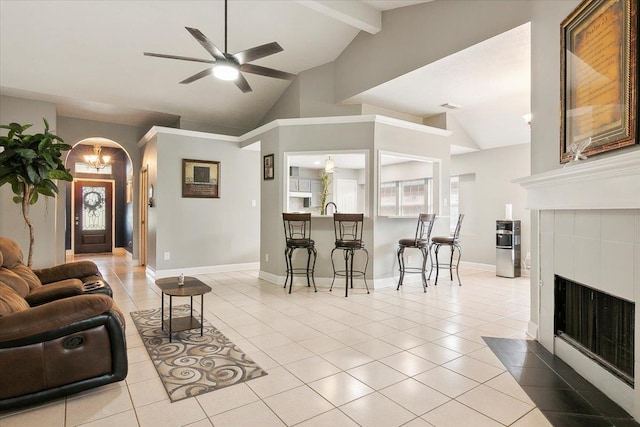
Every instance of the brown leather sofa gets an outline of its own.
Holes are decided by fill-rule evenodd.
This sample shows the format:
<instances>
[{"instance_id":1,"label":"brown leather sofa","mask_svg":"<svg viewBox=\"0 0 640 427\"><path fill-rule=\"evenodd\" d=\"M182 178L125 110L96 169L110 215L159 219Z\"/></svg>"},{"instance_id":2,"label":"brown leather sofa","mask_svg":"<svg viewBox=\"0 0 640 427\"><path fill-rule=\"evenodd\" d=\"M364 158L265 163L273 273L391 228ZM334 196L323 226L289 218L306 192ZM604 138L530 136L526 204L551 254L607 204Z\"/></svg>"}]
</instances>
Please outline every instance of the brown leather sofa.
<instances>
[{"instance_id":1,"label":"brown leather sofa","mask_svg":"<svg viewBox=\"0 0 640 427\"><path fill-rule=\"evenodd\" d=\"M22 253L14 241L0 237L0 337L0 411L50 400L105 384L122 380L126 377L128 368L125 334L125 321L122 313L103 287L97 290L86 292L82 282L92 283L101 277L96 265L88 261L67 264L49 269L32 271L22 263Z\"/></svg>"},{"instance_id":2,"label":"brown leather sofa","mask_svg":"<svg viewBox=\"0 0 640 427\"><path fill-rule=\"evenodd\" d=\"M17 281L26 281L29 287L29 291L25 298L32 306L64 297L86 293L102 293L111 297L112 291L95 264L90 261L84 261L68 263L48 268L33 270L23 263L23 254L17 243L10 239L0 236L0 280L10 285Z\"/></svg>"}]
</instances>

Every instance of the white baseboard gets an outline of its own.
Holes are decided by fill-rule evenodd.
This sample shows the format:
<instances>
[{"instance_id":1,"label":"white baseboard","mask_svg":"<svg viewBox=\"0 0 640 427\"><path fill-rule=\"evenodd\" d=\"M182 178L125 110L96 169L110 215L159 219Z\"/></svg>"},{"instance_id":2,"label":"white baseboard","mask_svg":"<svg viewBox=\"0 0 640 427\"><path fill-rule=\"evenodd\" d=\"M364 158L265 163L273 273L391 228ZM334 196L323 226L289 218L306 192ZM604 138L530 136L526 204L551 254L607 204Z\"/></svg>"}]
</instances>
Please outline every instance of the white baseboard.
<instances>
[{"instance_id":1,"label":"white baseboard","mask_svg":"<svg viewBox=\"0 0 640 427\"><path fill-rule=\"evenodd\" d=\"M156 278L161 278L173 276L179 276L180 274L189 275L196 275L214 273L251 270L255 270L259 268L259 262L255 262L253 263L246 263L222 265L205 266L186 268L156 270L155 273Z\"/></svg>"},{"instance_id":2,"label":"white baseboard","mask_svg":"<svg viewBox=\"0 0 640 427\"><path fill-rule=\"evenodd\" d=\"M495 265L479 263L462 261L460 263L460 267L465 268L474 269L483 271L487 271L495 273L496 271L496 267Z\"/></svg>"},{"instance_id":3,"label":"white baseboard","mask_svg":"<svg viewBox=\"0 0 640 427\"><path fill-rule=\"evenodd\" d=\"M145 271L147 278L148 276L151 280L155 280L156 278L156 273L155 269L154 269L148 265L146 265L145 267Z\"/></svg>"},{"instance_id":4,"label":"white baseboard","mask_svg":"<svg viewBox=\"0 0 640 427\"><path fill-rule=\"evenodd\" d=\"M532 321L531 320L528 322L527 329L527 335L533 338L533 339L537 339L538 337L538 325Z\"/></svg>"}]
</instances>

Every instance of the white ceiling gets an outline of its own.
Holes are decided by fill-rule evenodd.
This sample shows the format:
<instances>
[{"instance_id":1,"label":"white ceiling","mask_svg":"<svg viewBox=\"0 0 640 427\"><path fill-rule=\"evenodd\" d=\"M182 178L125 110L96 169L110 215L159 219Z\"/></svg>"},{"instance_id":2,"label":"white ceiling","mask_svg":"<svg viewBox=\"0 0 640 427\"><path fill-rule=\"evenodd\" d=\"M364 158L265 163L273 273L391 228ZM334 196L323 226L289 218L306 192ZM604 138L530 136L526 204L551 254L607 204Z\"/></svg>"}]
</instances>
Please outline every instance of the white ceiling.
<instances>
[{"instance_id":1,"label":"white ceiling","mask_svg":"<svg viewBox=\"0 0 640 427\"><path fill-rule=\"evenodd\" d=\"M248 130L254 127L288 87L289 81L245 74L254 91L245 95L232 83L206 78L187 85L178 82L206 68L206 64L142 56L145 51L210 59L209 55L183 27L197 27L220 48L224 49L224 4L221 0L197 1L96 1L26 1L0 0L0 91L4 94L57 103L58 115L142 126L175 124L180 117L187 120ZM426 116L446 111L439 104L450 102L463 105L454 115L482 149L529 141L529 130L520 116L529 111L530 50L529 29L527 24L362 93L348 102L361 102L415 115ZM285 51L254 62L259 65L296 73L333 61L361 30L308 6L309 0L229 0L228 49L231 53L273 41L279 42ZM380 11L427 2L432 0L342 0L341 5L348 3ZM336 2L313 0L335 8Z\"/></svg>"}]
</instances>

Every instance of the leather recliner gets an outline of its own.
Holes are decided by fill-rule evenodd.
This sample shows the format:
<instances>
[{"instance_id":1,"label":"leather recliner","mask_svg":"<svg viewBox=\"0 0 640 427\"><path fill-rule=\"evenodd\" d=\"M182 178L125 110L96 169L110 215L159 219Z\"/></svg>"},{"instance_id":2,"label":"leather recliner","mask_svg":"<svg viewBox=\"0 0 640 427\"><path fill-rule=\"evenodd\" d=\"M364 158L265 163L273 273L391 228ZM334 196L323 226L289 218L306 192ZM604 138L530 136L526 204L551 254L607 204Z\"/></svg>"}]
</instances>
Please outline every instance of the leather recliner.
<instances>
[{"instance_id":1,"label":"leather recliner","mask_svg":"<svg viewBox=\"0 0 640 427\"><path fill-rule=\"evenodd\" d=\"M107 283L103 278L96 264L90 261L73 262L42 269L33 270L23 263L23 254L17 243L10 239L0 236L0 280L15 288L14 283L24 281L28 284L29 290L27 294L23 296L31 306L36 305L64 297L89 293L102 293L111 297L112 291Z\"/></svg>"},{"instance_id":2,"label":"leather recliner","mask_svg":"<svg viewBox=\"0 0 640 427\"><path fill-rule=\"evenodd\" d=\"M0 307L0 411L37 403L61 397L105 384L122 380L126 377L128 369L124 316L111 297L103 293L92 293L84 292L82 285L68 278L49 285L39 285L45 289L50 287L51 291L34 291L29 283L13 270L4 267L0 267ZM84 266L68 267L50 274L57 278L65 277L64 271L78 269L83 272L94 271L84 262ZM0 264L4 266L6 262L4 258L7 240L0 238ZM20 265L22 254L18 247ZM25 271L19 266L18 272Z\"/></svg>"}]
</instances>

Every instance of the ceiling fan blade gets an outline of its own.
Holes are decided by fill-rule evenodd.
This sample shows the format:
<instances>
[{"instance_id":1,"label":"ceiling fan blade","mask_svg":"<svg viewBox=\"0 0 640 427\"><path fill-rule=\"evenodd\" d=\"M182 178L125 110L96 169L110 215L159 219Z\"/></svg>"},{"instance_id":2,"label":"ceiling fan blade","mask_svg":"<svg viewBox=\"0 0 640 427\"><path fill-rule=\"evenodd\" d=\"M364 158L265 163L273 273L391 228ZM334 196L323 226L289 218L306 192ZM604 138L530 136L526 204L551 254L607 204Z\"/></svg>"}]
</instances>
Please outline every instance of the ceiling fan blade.
<instances>
[{"instance_id":1,"label":"ceiling fan blade","mask_svg":"<svg viewBox=\"0 0 640 427\"><path fill-rule=\"evenodd\" d=\"M216 59L227 59L224 55L200 30L193 28L185 27L190 34Z\"/></svg>"},{"instance_id":2,"label":"ceiling fan blade","mask_svg":"<svg viewBox=\"0 0 640 427\"><path fill-rule=\"evenodd\" d=\"M161 58L174 59L188 61L198 62L203 63L207 63L211 64L215 63L215 60L211 60L188 57L172 55L155 53L145 52L142 53L146 56L157 57Z\"/></svg>"},{"instance_id":3,"label":"ceiling fan blade","mask_svg":"<svg viewBox=\"0 0 640 427\"><path fill-rule=\"evenodd\" d=\"M233 57L237 60L239 64L244 64L267 56L283 51L283 48L276 42L272 42L266 44L251 48L234 54Z\"/></svg>"},{"instance_id":4,"label":"ceiling fan blade","mask_svg":"<svg viewBox=\"0 0 640 427\"><path fill-rule=\"evenodd\" d=\"M246 72L259 75L287 80L291 80L295 79L296 75L282 71L260 66L253 64L249 64L245 63L245 64L240 65L240 70Z\"/></svg>"},{"instance_id":5,"label":"ceiling fan blade","mask_svg":"<svg viewBox=\"0 0 640 427\"><path fill-rule=\"evenodd\" d=\"M243 75L240 73L235 81L234 81L237 86L243 93L252 92L252 89Z\"/></svg>"},{"instance_id":6,"label":"ceiling fan blade","mask_svg":"<svg viewBox=\"0 0 640 427\"><path fill-rule=\"evenodd\" d=\"M188 84L205 77L211 75L213 72L213 68L211 67L195 74L180 82L180 84Z\"/></svg>"}]
</instances>

